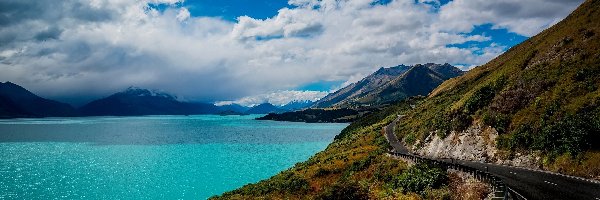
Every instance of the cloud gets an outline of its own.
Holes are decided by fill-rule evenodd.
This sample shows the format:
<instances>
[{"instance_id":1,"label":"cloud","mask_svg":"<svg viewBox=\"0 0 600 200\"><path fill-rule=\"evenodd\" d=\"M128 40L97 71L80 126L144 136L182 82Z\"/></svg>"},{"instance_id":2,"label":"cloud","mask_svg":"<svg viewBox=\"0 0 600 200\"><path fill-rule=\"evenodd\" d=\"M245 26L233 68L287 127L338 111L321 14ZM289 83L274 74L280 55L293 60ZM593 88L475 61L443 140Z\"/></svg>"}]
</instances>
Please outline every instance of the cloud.
<instances>
[{"instance_id":1,"label":"cloud","mask_svg":"<svg viewBox=\"0 0 600 200\"><path fill-rule=\"evenodd\" d=\"M176 15L176 19L181 22L186 20L190 18L191 15L188 9L184 8L182 8L178 11L180 12Z\"/></svg>"},{"instance_id":2,"label":"cloud","mask_svg":"<svg viewBox=\"0 0 600 200\"><path fill-rule=\"evenodd\" d=\"M443 6L440 12L440 19L441 26L449 30L457 30L467 32L473 28L473 25L489 23L494 24L494 28L505 28L512 32L520 34L524 36L532 36L544 29L549 27L557 23L570 13L574 8L581 4L584 0L572 0L568 1L558 0L530 0L526 1L518 0L504 0L500 1L478 0L454 0Z\"/></svg>"},{"instance_id":3,"label":"cloud","mask_svg":"<svg viewBox=\"0 0 600 200\"><path fill-rule=\"evenodd\" d=\"M458 63L468 66L480 65L502 53L507 47L497 44L476 48L459 48L451 45L472 42L494 41L489 36L469 34L475 25L492 24L494 28L505 28L512 32L529 36L546 28L564 17L582 1L536 0L471 1L459 0L442 5L434 1L395 0L382 5L370 0L290 0L291 8L281 8L276 16L266 19L256 19L242 15L234 22L215 17L196 17L178 0L65 0L58 4L53 0L3 0L0 4L0 80L15 82L45 97L79 102L107 95L131 86L160 89L191 100L210 101L251 98L278 103L294 98L317 97L323 93L302 93L296 97L292 91L306 84L322 81L354 81L382 66L435 62L440 63ZM281 95L270 95L275 90ZM433 10L431 3L439 7Z\"/></svg>"},{"instance_id":4,"label":"cloud","mask_svg":"<svg viewBox=\"0 0 600 200\"><path fill-rule=\"evenodd\" d=\"M238 23L234 26L232 34L238 39L259 38L299 37L308 37L320 34L324 29L323 25L319 22L318 14L317 11L308 9L292 9L284 8L278 11L278 15L273 18L265 19L267 20L256 19L246 16L242 16L238 18Z\"/></svg>"},{"instance_id":5,"label":"cloud","mask_svg":"<svg viewBox=\"0 0 600 200\"><path fill-rule=\"evenodd\" d=\"M263 103L267 102L279 106L287 104L295 100L306 101L304 100L312 101L316 101L328 94L327 92L317 91L305 91L285 90L287 91L282 91L265 94L256 95L244 97L237 100L231 101L220 101L214 104L219 106L224 105L237 104L245 106L254 106Z\"/></svg>"}]
</instances>

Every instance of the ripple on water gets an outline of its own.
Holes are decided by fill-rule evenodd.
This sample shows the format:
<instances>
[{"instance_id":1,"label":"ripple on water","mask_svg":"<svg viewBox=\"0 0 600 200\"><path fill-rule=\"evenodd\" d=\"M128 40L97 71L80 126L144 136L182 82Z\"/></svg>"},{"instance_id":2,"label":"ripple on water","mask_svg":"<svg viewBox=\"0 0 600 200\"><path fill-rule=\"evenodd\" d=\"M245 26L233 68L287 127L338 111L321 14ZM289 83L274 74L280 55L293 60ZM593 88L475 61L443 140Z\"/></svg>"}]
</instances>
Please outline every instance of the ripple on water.
<instances>
[{"instance_id":1,"label":"ripple on water","mask_svg":"<svg viewBox=\"0 0 600 200\"><path fill-rule=\"evenodd\" d=\"M0 195L0 199L202 199L239 187L245 184L267 178L283 170L323 149L346 124L312 124L262 121L251 120L257 116L232 117L224 116L152 116L148 117L118 118L77 118L73 119L65 118L49 120L0 121Z\"/></svg>"}]
</instances>

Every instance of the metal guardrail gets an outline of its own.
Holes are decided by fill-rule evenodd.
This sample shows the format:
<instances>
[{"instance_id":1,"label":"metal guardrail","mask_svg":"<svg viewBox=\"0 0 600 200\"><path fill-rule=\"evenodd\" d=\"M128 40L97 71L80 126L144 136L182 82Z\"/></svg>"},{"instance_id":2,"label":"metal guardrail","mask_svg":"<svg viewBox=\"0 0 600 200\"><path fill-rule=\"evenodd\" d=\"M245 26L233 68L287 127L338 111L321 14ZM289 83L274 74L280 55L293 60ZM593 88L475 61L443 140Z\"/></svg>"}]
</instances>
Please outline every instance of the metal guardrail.
<instances>
[{"instance_id":1,"label":"metal guardrail","mask_svg":"<svg viewBox=\"0 0 600 200\"><path fill-rule=\"evenodd\" d=\"M494 194L493 200L502 200L509 199L509 191L503 181L499 178L495 176L488 172L481 171L477 169L459 164L455 163L450 163L446 162L423 157L417 155L407 154L390 151L388 153L395 156L410 160L416 163L428 163L439 166L445 169L452 169L460 171L467 173L471 175L476 179L480 181L488 183L492 186L492 190Z\"/></svg>"}]
</instances>

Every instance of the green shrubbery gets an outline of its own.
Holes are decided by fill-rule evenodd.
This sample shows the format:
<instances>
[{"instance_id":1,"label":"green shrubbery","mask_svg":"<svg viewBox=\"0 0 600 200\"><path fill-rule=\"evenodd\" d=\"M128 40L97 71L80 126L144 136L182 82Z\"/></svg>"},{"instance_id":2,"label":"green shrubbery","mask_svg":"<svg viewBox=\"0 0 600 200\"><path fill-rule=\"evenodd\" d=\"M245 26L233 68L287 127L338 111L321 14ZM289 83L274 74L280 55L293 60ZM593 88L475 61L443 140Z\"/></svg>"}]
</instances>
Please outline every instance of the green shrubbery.
<instances>
[{"instance_id":1,"label":"green shrubbery","mask_svg":"<svg viewBox=\"0 0 600 200\"><path fill-rule=\"evenodd\" d=\"M352 181L344 181L340 182L336 182L332 187L328 188L323 192L316 197L316 199L323 200L365 200L369 199L368 190L360 185L356 182Z\"/></svg>"},{"instance_id":2,"label":"green shrubbery","mask_svg":"<svg viewBox=\"0 0 600 200\"><path fill-rule=\"evenodd\" d=\"M391 184L393 188L399 188L406 192L412 192L424 195L427 189L438 188L448 183L448 176L447 171L437 166L426 164L418 164L405 171L394 179Z\"/></svg>"},{"instance_id":3,"label":"green shrubbery","mask_svg":"<svg viewBox=\"0 0 600 200\"><path fill-rule=\"evenodd\" d=\"M486 85L476 90L472 96L468 99L467 100L464 105L464 111L467 113L472 114L474 113L485 106L487 106L495 96L495 91L491 85Z\"/></svg>"},{"instance_id":4,"label":"green shrubbery","mask_svg":"<svg viewBox=\"0 0 600 200\"><path fill-rule=\"evenodd\" d=\"M275 191L287 191L292 192L296 194L300 194L304 193L309 190L309 186L308 181L304 178L290 171L284 171L279 174L269 179L261 181L255 184L249 184L239 189L229 192L222 194L225 196L236 194L245 195L256 196L265 195Z\"/></svg>"},{"instance_id":5,"label":"green shrubbery","mask_svg":"<svg viewBox=\"0 0 600 200\"><path fill-rule=\"evenodd\" d=\"M503 134L501 133L506 133L510 123L510 119L508 115L506 114L499 113L494 111L488 111L483 114L482 119L484 124L494 127L498 133Z\"/></svg>"},{"instance_id":6,"label":"green shrubbery","mask_svg":"<svg viewBox=\"0 0 600 200\"><path fill-rule=\"evenodd\" d=\"M600 148L597 142L600 138L600 133L597 132L600 130L600 109L587 107L574 114L564 114L557 110L557 104L551 104L540 118L540 122L539 126L535 127L529 124L522 125L510 134L502 135L498 141L498 145L503 148L513 150L529 149L538 150L554 155L558 155L566 153L575 156L587 150Z\"/></svg>"}]
</instances>

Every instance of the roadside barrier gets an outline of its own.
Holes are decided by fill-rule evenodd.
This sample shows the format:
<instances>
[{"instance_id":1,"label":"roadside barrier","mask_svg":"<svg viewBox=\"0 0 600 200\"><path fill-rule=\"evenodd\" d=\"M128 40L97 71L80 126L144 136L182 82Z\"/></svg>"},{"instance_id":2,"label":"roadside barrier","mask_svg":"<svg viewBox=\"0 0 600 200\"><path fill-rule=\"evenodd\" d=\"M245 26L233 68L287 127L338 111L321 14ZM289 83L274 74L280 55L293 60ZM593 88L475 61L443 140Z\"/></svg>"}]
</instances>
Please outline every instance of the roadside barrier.
<instances>
[{"instance_id":1,"label":"roadside barrier","mask_svg":"<svg viewBox=\"0 0 600 200\"><path fill-rule=\"evenodd\" d=\"M409 160L417 164L422 163L426 163L435 165L441 167L445 169L451 169L461 171L469 174L479 181L485 182L491 185L494 196L493 195L492 200L502 200L509 199L509 193L507 188L503 181L499 178L487 172L481 171L477 169L459 164L453 162L451 163L432 159L423 157L417 155L407 154L397 152L389 151L389 154Z\"/></svg>"}]
</instances>

